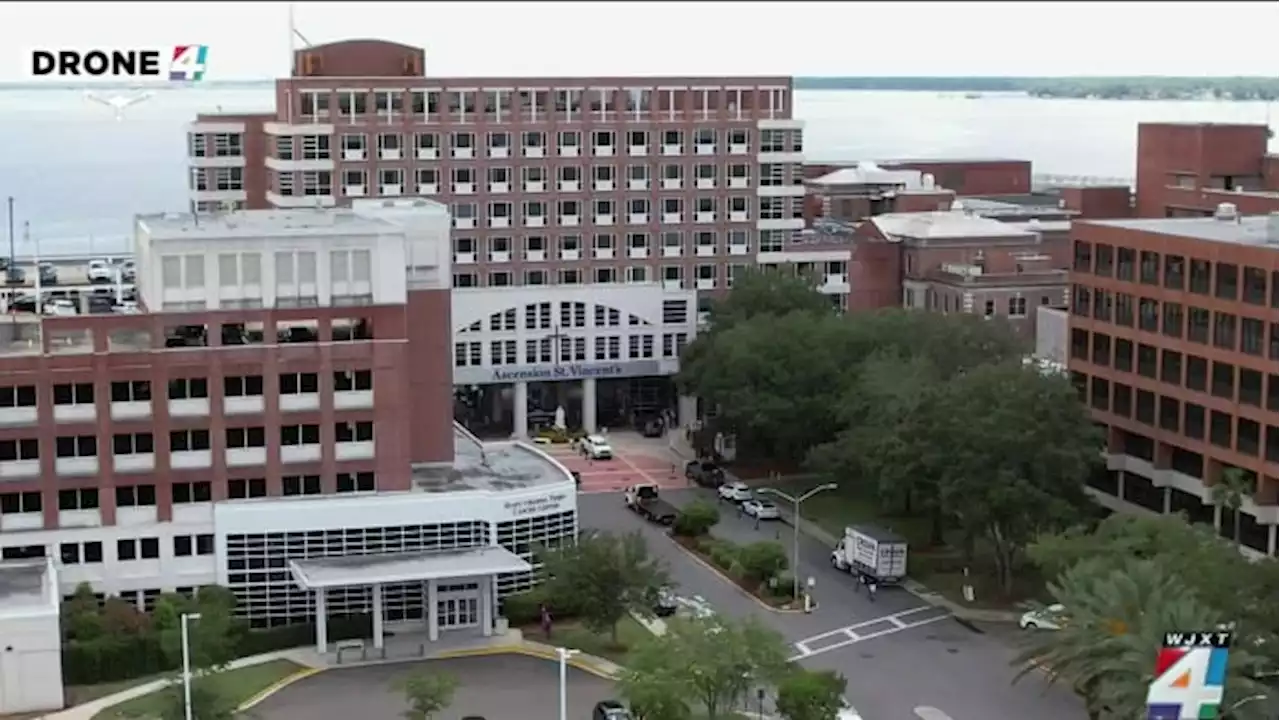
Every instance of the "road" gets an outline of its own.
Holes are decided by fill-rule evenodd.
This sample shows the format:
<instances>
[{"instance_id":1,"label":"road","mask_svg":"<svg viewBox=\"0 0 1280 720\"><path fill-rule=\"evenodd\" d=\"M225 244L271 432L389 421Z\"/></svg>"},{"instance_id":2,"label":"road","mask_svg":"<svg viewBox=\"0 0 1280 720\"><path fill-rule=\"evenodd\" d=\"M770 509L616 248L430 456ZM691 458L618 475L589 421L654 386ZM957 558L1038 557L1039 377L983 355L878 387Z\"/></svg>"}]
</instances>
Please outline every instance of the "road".
<instances>
[{"instance_id":1,"label":"road","mask_svg":"<svg viewBox=\"0 0 1280 720\"><path fill-rule=\"evenodd\" d=\"M874 603L857 591L853 578L830 567L829 548L802 536L800 576L815 578L814 596L819 606L812 614L781 614L767 610L686 553L660 528L646 524L623 507L620 496L608 494L579 495L580 522L587 527L617 532L639 529L645 536L654 555L666 561L682 595L702 596L719 613L738 617L753 616L776 630L791 644L796 657L805 667L838 671L848 679L847 697L865 720L903 720L912 718L915 707L934 706L957 720L1082 720L1084 707L1072 693L1030 677L1013 686L1010 661L1016 652L998 637L972 631L909 593L895 588L882 589ZM767 521L757 530L754 523L723 505L721 522L713 532L733 541L778 540L791 549L791 527ZM709 489L663 490L664 497L679 506L700 498L715 500Z\"/></svg>"},{"instance_id":2,"label":"road","mask_svg":"<svg viewBox=\"0 0 1280 720\"><path fill-rule=\"evenodd\" d=\"M438 720L457 720L462 717L476 715L496 720L515 719L544 720L556 717L558 712L558 668L556 663L541 659L511 655L428 661L414 665L399 664L366 666L331 670L293 684L271 696L253 709L252 715L263 720L350 720L354 718L399 718L406 708L402 692L394 687L396 679L414 670L448 673L460 682L451 707L434 717ZM568 718L588 719L596 702L616 697L612 683L577 670L571 670L568 679Z\"/></svg>"}]
</instances>

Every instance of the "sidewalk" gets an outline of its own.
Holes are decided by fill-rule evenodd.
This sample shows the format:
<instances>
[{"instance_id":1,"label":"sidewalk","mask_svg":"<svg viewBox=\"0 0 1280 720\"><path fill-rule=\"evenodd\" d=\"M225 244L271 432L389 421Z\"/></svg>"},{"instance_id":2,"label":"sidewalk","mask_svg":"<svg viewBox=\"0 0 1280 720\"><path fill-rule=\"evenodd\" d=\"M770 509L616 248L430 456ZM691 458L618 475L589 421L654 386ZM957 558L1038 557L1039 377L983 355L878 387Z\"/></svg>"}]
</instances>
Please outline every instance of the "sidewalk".
<instances>
[{"instance_id":1,"label":"sidewalk","mask_svg":"<svg viewBox=\"0 0 1280 720\"><path fill-rule=\"evenodd\" d=\"M908 578L902 584L902 588L933 606L944 608L957 618L969 621L1003 623L1017 623L1023 613L1015 611L992 610L966 607L928 588L915 580ZM813 522L801 518L799 529L801 533L833 549L840 540ZM779 506L780 518L783 523L794 527L794 517L788 508Z\"/></svg>"}]
</instances>

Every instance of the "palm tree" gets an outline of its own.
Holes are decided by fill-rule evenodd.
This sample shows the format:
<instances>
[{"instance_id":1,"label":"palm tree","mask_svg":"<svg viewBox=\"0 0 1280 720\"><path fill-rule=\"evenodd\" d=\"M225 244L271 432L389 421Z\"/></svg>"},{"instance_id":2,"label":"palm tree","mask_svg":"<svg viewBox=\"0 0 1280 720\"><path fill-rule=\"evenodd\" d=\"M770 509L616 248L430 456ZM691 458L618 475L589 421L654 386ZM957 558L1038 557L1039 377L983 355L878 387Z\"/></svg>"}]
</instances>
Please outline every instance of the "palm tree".
<instances>
[{"instance_id":1,"label":"palm tree","mask_svg":"<svg viewBox=\"0 0 1280 720\"><path fill-rule=\"evenodd\" d=\"M1256 486L1253 478L1241 468L1230 467L1224 468L1217 482L1210 487L1211 499L1215 507L1215 530L1221 536L1221 513L1224 508L1232 511L1233 527L1233 539L1237 546L1240 542L1240 514L1244 499L1251 495Z\"/></svg>"},{"instance_id":2,"label":"palm tree","mask_svg":"<svg viewBox=\"0 0 1280 720\"><path fill-rule=\"evenodd\" d=\"M1090 720L1143 717L1148 687L1153 680L1156 652L1166 632L1221 627L1224 619L1188 591L1186 585L1151 561L1132 559L1117 568L1109 569L1099 562L1086 561L1070 568L1048 587L1055 601L1066 608L1059 631L1036 633L1015 662L1020 667L1015 682L1039 668L1051 683L1066 682L1084 699ZM1254 661L1247 648L1235 647L1228 672L1227 703L1260 693L1259 685L1247 676L1247 666Z\"/></svg>"}]
</instances>

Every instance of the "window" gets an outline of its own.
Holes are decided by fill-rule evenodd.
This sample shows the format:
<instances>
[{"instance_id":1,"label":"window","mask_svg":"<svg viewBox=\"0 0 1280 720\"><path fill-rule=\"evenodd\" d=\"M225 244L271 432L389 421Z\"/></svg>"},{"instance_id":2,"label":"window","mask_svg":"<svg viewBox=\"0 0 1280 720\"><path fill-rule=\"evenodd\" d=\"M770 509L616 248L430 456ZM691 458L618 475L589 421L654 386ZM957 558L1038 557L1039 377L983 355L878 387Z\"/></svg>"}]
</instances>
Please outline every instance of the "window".
<instances>
[{"instance_id":1,"label":"window","mask_svg":"<svg viewBox=\"0 0 1280 720\"><path fill-rule=\"evenodd\" d=\"M66 564L90 564L103 562L103 552L102 543L98 541L90 541L82 544L78 543L61 543L60 548L61 563Z\"/></svg>"},{"instance_id":2,"label":"window","mask_svg":"<svg viewBox=\"0 0 1280 720\"><path fill-rule=\"evenodd\" d=\"M1133 411L1133 392L1130 386L1120 383L1113 383L1112 413L1127 418L1132 417Z\"/></svg>"},{"instance_id":3,"label":"window","mask_svg":"<svg viewBox=\"0 0 1280 720\"><path fill-rule=\"evenodd\" d=\"M1230 415L1211 409L1209 427L1209 442L1216 446L1228 449L1232 448L1232 419Z\"/></svg>"},{"instance_id":4,"label":"window","mask_svg":"<svg viewBox=\"0 0 1280 720\"><path fill-rule=\"evenodd\" d=\"M1257 407L1263 407L1263 374L1258 371L1246 368L1239 368L1239 402Z\"/></svg>"},{"instance_id":5,"label":"window","mask_svg":"<svg viewBox=\"0 0 1280 720\"><path fill-rule=\"evenodd\" d=\"M203 378L179 378L169 380L168 398L172 400L193 399L205 399L209 397L208 393L207 380Z\"/></svg>"},{"instance_id":6,"label":"window","mask_svg":"<svg viewBox=\"0 0 1280 720\"><path fill-rule=\"evenodd\" d=\"M1223 263L1215 263L1214 294L1217 298L1232 301L1239 300L1239 267L1233 264Z\"/></svg>"},{"instance_id":7,"label":"window","mask_svg":"<svg viewBox=\"0 0 1280 720\"><path fill-rule=\"evenodd\" d=\"M1159 284L1160 264L1160 256L1158 253L1149 251L1141 251L1139 263L1139 282L1143 284L1155 286Z\"/></svg>"},{"instance_id":8,"label":"window","mask_svg":"<svg viewBox=\"0 0 1280 720\"><path fill-rule=\"evenodd\" d=\"M263 377L259 375L251 375L249 376L229 376L224 378L224 397L232 397L263 396Z\"/></svg>"},{"instance_id":9,"label":"window","mask_svg":"<svg viewBox=\"0 0 1280 720\"><path fill-rule=\"evenodd\" d=\"M336 487L336 491L340 493L371 492L376 491L375 475L371 472L358 472L356 473L338 473L336 477L337 481Z\"/></svg>"},{"instance_id":10,"label":"window","mask_svg":"<svg viewBox=\"0 0 1280 720\"><path fill-rule=\"evenodd\" d=\"M151 398L150 381L116 381L111 383L111 402L149 402Z\"/></svg>"},{"instance_id":11,"label":"window","mask_svg":"<svg viewBox=\"0 0 1280 720\"><path fill-rule=\"evenodd\" d=\"M209 430L205 429L194 429L192 430L179 430L170 432L170 452L208 451L211 447Z\"/></svg>"},{"instance_id":12,"label":"window","mask_svg":"<svg viewBox=\"0 0 1280 720\"><path fill-rule=\"evenodd\" d=\"M1242 298L1245 303L1260 306L1265 306L1267 301L1267 275L1265 270L1247 265L1243 270L1243 291Z\"/></svg>"},{"instance_id":13,"label":"window","mask_svg":"<svg viewBox=\"0 0 1280 720\"><path fill-rule=\"evenodd\" d=\"M312 424L281 426L281 444L289 446L320 444L319 426Z\"/></svg>"},{"instance_id":14,"label":"window","mask_svg":"<svg viewBox=\"0 0 1280 720\"><path fill-rule=\"evenodd\" d=\"M1007 310L1007 314L1011 317L1025 317L1027 314L1027 302L1025 297L1013 297L1008 299Z\"/></svg>"},{"instance_id":15,"label":"window","mask_svg":"<svg viewBox=\"0 0 1280 720\"><path fill-rule=\"evenodd\" d=\"M334 372L334 389L339 392L348 391L367 391L372 390L372 370L347 370Z\"/></svg>"},{"instance_id":16,"label":"window","mask_svg":"<svg viewBox=\"0 0 1280 720\"><path fill-rule=\"evenodd\" d=\"M1237 323L1237 317L1231 313L1214 312L1213 343L1215 347L1230 350L1235 350L1237 345L1236 339Z\"/></svg>"},{"instance_id":17,"label":"window","mask_svg":"<svg viewBox=\"0 0 1280 720\"><path fill-rule=\"evenodd\" d=\"M1211 267L1209 262L1204 260L1192 259L1190 267L1189 292L1197 294L1208 295L1210 291L1211 277Z\"/></svg>"},{"instance_id":18,"label":"window","mask_svg":"<svg viewBox=\"0 0 1280 720\"><path fill-rule=\"evenodd\" d=\"M81 435L79 436L65 436L57 437L55 442L57 458L78 458L97 457L97 440L95 435Z\"/></svg>"},{"instance_id":19,"label":"window","mask_svg":"<svg viewBox=\"0 0 1280 720\"><path fill-rule=\"evenodd\" d=\"M1183 357L1181 353L1176 351L1166 349L1161 351L1161 364L1160 381L1179 387L1182 387L1182 373Z\"/></svg>"},{"instance_id":20,"label":"window","mask_svg":"<svg viewBox=\"0 0 1280 720\"><path fill-rule=\"evenodd\" d=\"M226 428L226 449L260 448L266 446L265 427L256 427L240 428Z\"/></svg>"},{"instance_id":21,"label":"window","mask_svg":"<svg viewBox=\"0 0 1280 720\"><path fill-rule=\"evenodd\" d=\"M1264 353L1264 345L1265 341L1263 320L1245 317L1240 320L1240 349L1243 353L1261 357Z\"/></svg>"},{"instance_id":22,"label":"window","mask_svg":"<svg viewBox=\"0 0 1280 720\"><path fill-rule=\"evenodd\" d=\"M1211 389L1212 395L1230 400L1235 400L1235 366L1224 362L1212 362Z\"/></svg>"},{"instance_id":23,"label":"window","mask_svg":"<svg viewBox=\"0 0 1280 720\"><path fill-rule=\"evenodd\" d=\"M1117 251L1117 271L1116 275L1117 279L1130 282L1134 280L1135 272L1135 253L1134 249L1121 247Z\"/></svg>"},{"instance_id":24,"label":"window","mask_svg":"<svg viewBox=\"0 0 1280 720\"><path fill-rule=\"evenodd\" d=\"M1158 424L1161 429L1173 432L1179 431L1180 409L1180 403L1174 398L1161 396L1159 399Z\"/></svg>"},{"instance_id":25,"label":"window","mask_svg":"<svg viewBox=\"0 0 1280 720\"><path fill-rule=\"evenodd\" d=\"M144 559L157 559L159 555L159 542L157 538L140 538L138 539L121 539L117 541L117 559L123 561L130 561Z\"/></svg>"},{"instance_id":26,"label":"window","mask_svg":"<svg viewBox=\"0 0 1280 720\"><path fill-rule=\"evenodd\" d=\"M22 439L0 440L0 462L21 461L31 461L39 459L39 444L37 439Z\"/></svg>"},{"instance_id":27,"label":"window","mask_svg":"<svg viewBox=\"0 0 1280 720\"><path fill-rule=\"evenodd\" d=\"M0 494L0 515L8 514L37 513L42 512L42 497L40 492L9 492Z\"/></svg>"},{"instance_id":28,"label":"window","mask_svg":"<svg viewBox=\"0 0 1280 720\"><path fill-rule=\"evenodd\" d=\"M301 476L286 476L282 478L282 485L283 495L287 496L308 495L317 495L321 493L320 477L317 475L303 475Z\"/></svg>"},{"instance_id":29,"label":"window","mask_svg":"<svg viewBox=\"0 0 1280 720\"><path fill-rule=\"evenodd\" d=\"M266 480L263 478L252 478L248 479L228 479L228 497L231 499L241 499L263 497L267 496Z\"/></svg>"},{"instance_id":30,"label":"window","mask_svg":"<svg viewBox=\"0 0 1280 720\"><path fill-rule=\"evenodd\" d=\"M37 403L35 387L30 385L22 386L0 386L0 409L27 407L35 407Z\"/></svg>"},{"instance_id":31,"label":"window","mask_svg":"<svg viewBox=\"0 0 1280 720\"><path fill-rule=\"evenodd\" d=\"M1115 324L1127 327L1133 327L1135 318L1134 297L1126 293L1116 293Z\"/></svg>"},{"instance_id":32,"label":"window","mask_svg":"<svg viewBox=\"0 0 1280 720\"><path fill-rule=\"evenodd\" d=\"M54 405L62 405L86 404L90 405L94 403L94 387L92 383L77 383L73 384L54 384L53 389Z\"/></svg>"},{"instance_id":33,"label":"window","mask_svg":"<svg viewBox=\"0 0 1280 720\"><path fill-rule=\"evenodd\" d=\"M173 483L171 489L172 499L175 504L204 503L212 501L212 483L208 481L194 481L190 482L179 482ZM229 481L229 488L231 483L236 481Z\"/></svg>"},{"instance_id":34,"label":"window","mask_svg":"<svg viewBox=\"0 0 1280 720\"><path fill-rule=\"evenodd\" d=\"M1187 388L1193 390L1201 392L1207 391L1208 387L1209 366L1208 362L1205 358L1193 355L1186 355L1186 376L1185 383Z\"/></svg>"},{"instance_id":35,"label":"window","mask_svg":"<svg viewBox=\"0 0 1280 720\"><path fill-rule=\"evenodd\" d=\"M99 491L95 488L82 488L78 489L67 489L59 491L59 510L65 511L88 510L97 510L100 506Z\"/></svg>"},{"instance_id":36,"label":"window","mask_svg":"<svg viewBox=\"0 0 1280 720\"><path fill-rule=\"evenodd\" d=\"M1114 269L1114 249L1111 245L1103 244L1097 244L1094 249L1094 273L1099 276L1108 277L1112 276Z\"/></svg>"},{"instance_id":37,"label":"window","mask_svg":"<svg viewBox=\"0 0 1280 720\"><path fill-rule=\"evenodd\" d=\"M116 486L115 491L116 507L148 507L157 505L155 485L147 484L128 486Z\"/></svg>"},{"instance_id":38,"label":"window","mask_svg":"<svg viewBox=\"0 0 1280 720\"><path fill-rule=\"evenodd\" d=\"M1155 395L1151 392L1139 389L1136 394L1135 412L1134 419L1141 423L1148 425L1154 425L1156 420L1156 402Z\"/></svg>"},{"instance_id":39,"label":"window","mask_svg":"<svg viewBox=\"0 0 1280 720\"><path fill-rule=\"evenodd\" d=\"M186 557L194 555L214 555L214 536L210 534L200 534L198 535L182 535L173 537L173 543L174 557Z\"/></svg>"},{"instance_id":40,"label":"window","mask_svg":"<svg viewBox=\"0 0 1280 720\"><path fill-rule=\"evenodd\" d=\"M313 394L319 392L318 381L318 373L286 373L279 376L280 391L281 395L304 394Z\"/></svg>"},{"instance_id":41,"label":"window","mask_svg":"<svg viewBox=\"0 0 1280 720\"><path fill-rule=\"evenodd\" d=\"M1169 289L1180 290L1185 290L1186 277L1185 276L1185 261L1182 256L1174 255L1165 255L1164 260L1164 287Z\"/></svg>"},{"instance_id":42,"label":"window","mask_svg":"<svg viewBox=\"0 0 1280 720\"><path fill-rule=\"evenodd\" d=\"M1110 383L1105 378L1097 377L1092 377L1090 384L1090 398L1089 402L1090 406L1096 409L1105 411L1109 410L1110 402Z\"/></svg>"},{"instance_id":43,"label":"window","mask_svg":"<svg viewBox=\"0 0 1280 720\"><path fill-rule=\"evenodd\" d=\"M1125 372L1132 372L1134 359L1134 347L1131 341L1124 339L1116 339L1115 344L1115 361L1114 365L1116 369Z\"/></svg>"},{"instance_id":44,"label":"window","mask_svg":"<svg viewBox=\"0 0 1280 720\"><path fill-rule=\"evenodd\" d=\"M1138 309L1138 325L1140 330L1147 332L1158 332L1160 320L1159 307L1158 301L1148 298L1140 298Z\"/></svg>"},{"instance_id":45,"label":"window","mask_svg":"<svg viewBox=\"0 0 1280 720\"><path fill-rule=\"evenodd\" d=\"M1183 326L1184 320L1182 304L1167 301L1163 304L1162 331L1167 337L1180 338L1183 336Z\"/></svg>"},{"instance_id":46,"label":"window","mask_svg":"<svg viewBox=\"0 0 1280 720\"><path fill-rule=\"evenodd\" d=\"M1107 335L1095 332L1092 336L1092 349L1091 360L1093 364L1105 367L1110 366L1112 350L1111 337ZM987 301L989 305L994 304L990 301Z\"/></svg>"},{"instance_id":47,"label":"window","mask_svg":"<svg viewBox=\"0 0 1280 720\"><path fill-rule=\"evenodd\" d=\"M1092 255L1093 248L1091 244L1083 241L1074 241L1074 251L1073 270L1080 272L1090 272L1093 266Z\"/></svg>"},{"instance_id":48,"label":"window","mask_svg":"<svg viewBox=\"0 0 1280 720\"><path fill-rule=\"evenodd\" d=\"M1183 404L1183 413L1182 432L1185 437L1203 441L1205 435L1206 409L1200 405L1188 402Z\"/></svg>"},{"instance_id":49,"label":"window","mask_svg":"<svg viewBox=\"0 0 1280 720\"><path fill-rule=\"evenodd\" d=\"M1145 377L1155 379L1157 376L1157 351L1155 347L1145 344L1139 344L1138 348L1137 361L1138 373Z\"/></svg>"},{"instance_id":50,"label":"window","mask_svg":"<svg viewBox=\"0 0 1280 720\"><path fill-rule=\"evenodd\" d=\"M1208 345L1209 341L1210 327L1210 314L1208 310L1192 306L1188 309L1187 332L1187 339L1192 342Z\"/></svg>"},{"instance_id":51,"label":"window","mask_svg":"<svg viewBox=\"0 0 1280 720\"><path fill-rule=\"evenodd\" d=\"M113 439L113 455L150 454L154 452L154 439L152 433L139 433L129 434L114 434Z\"/></svg>"}]
</instances>

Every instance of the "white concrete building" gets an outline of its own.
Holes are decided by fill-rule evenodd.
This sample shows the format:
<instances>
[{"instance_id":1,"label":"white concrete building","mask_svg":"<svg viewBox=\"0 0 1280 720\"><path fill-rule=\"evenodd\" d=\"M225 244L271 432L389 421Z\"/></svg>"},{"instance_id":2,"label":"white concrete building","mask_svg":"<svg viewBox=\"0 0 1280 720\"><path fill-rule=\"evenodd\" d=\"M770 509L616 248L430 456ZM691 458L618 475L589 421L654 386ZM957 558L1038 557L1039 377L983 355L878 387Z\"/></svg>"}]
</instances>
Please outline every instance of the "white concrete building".
<instances>
[{"instance_id":1,"label":"white concrete building","mask_svg":"<svg viewBox=\"0 0 1280 720\"><path fill-rule=\"evenodd\" d=\"M36 560L0 562L0 716L59 709L64 705L62 673L60 618L60 596L56 567L50 558Z\"/></svg>"}]
</instances>

